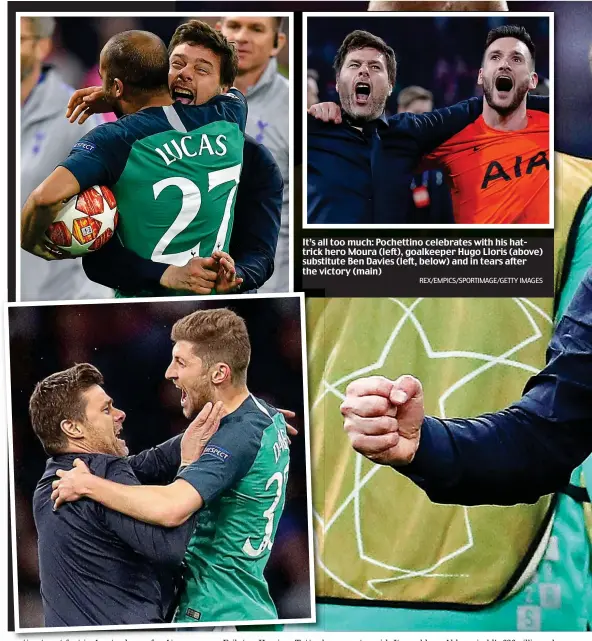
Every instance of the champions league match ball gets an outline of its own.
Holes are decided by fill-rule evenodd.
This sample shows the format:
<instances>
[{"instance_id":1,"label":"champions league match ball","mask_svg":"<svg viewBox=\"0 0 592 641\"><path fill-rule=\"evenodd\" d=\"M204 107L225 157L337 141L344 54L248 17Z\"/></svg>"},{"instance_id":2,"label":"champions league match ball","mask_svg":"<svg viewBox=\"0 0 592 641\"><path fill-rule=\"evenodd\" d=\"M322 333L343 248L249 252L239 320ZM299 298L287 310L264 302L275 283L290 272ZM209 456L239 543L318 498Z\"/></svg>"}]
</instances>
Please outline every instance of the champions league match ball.
<instances>
[{"instance_id":1,"label":"champions league match ball","mask_svg":"<svg viewBox=\"0 0 592 641\"><path fill-rule=\"evenodd\" d=\"M112 237L118 222L118 215L115 197L109 188L102 186L93 186L67 200L53 222L45 232L46 239L73 256L82 256L90 252L94 252L104 246Z\"/></svg>"}]
</instances>

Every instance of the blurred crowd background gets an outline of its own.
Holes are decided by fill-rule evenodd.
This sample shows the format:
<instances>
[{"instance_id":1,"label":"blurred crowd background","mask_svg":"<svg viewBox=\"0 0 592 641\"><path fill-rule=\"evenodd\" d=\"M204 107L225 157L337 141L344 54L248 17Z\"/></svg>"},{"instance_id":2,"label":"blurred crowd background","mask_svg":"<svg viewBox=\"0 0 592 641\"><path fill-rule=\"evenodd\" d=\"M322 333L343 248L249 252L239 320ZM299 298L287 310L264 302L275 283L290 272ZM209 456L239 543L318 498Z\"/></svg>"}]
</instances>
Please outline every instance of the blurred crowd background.
<instances>
[{"instance_id":1,"label":"blurred crowd background","mask_svg":"<svg viewBox=\"0 0 592 641\"><path fill-rule=\"evenodd\" d=\"M43 627L43 619L39 588L36 532L32 516L31 501L36 484L44 471L46 456L30 425L28 414L28 401L36 383L50 374L81 362L89 362L98 367L105 377L105 389L113 397L115 406L127 412L123 433L131 453L136 453L180 433L188 424L181 411L179 391L163 377L171 357L170 330L175 321L197 309L229 307L245 319L251 340L252 356L248 376L249 391L275 406L296 411L296 418L291 422L300 434L292 439L290 472L286 504L266 573L280 618L304 618L310 616L310 584L308 553L303 384L300 302L298 298L266 299L229 301L140 303L12 308L9 313L15 494L20 625L24 627Z\"/></svg>"},{"instance_id":2,"label":"blurred crowd background","mask_svg":"<svg viewBox=\"0 0 592 641\"><path fill-rule=\"evenodd\" d=\"M156 34L167 44L178 25L191 18L196 18L207 22L213 26L218 22L219 17L188 14L186 16L160 17L105 17L89 19L88 17L56 17L56 27L53 37L53 50L47 62L55 66L66 83L75 88L101 84L98 74L98 60L100 51L109 38L120 32L133 29L141 29L150 31ZM287 46L279 53L278 60L280 70L287 76L289 65L289 47ZM284 25L285 33L289 33L287 18ZM210 9L198 8L205 11ZM219 10L219 6L213 10Z\"/></svg>"},{"instance_id":3,"label":"blurred crowd background","mask_svg":"<svg viewBox=\"0 0 592 641\"><path fill-rule=\"evenodd\" d=\"M308 22L307 48L309 77L312 69L317 75L319 101L337 101L338 96L335 89L335 74L332 67L335 54L346 35L357 29L366 30L384 39L395 51L397 59L397 81L392 95L387 104L389 115L397 112L397 101L401 91L408 86L420 86L433 94L433 108L445 107L473 96L482 95L481 88L477 86L477 77L483 56L485 39L489 30L504 24L518 24L524 26L531 36L537 48L536 69L539 75L539 92L548 94L549 62L549 20L545 18L508 18L504 16L478 17L471 16L459 18L441 14L437 17L387 19L379 19L370 15L366 18L311 18Z\"/></svg>"}]
</instances>

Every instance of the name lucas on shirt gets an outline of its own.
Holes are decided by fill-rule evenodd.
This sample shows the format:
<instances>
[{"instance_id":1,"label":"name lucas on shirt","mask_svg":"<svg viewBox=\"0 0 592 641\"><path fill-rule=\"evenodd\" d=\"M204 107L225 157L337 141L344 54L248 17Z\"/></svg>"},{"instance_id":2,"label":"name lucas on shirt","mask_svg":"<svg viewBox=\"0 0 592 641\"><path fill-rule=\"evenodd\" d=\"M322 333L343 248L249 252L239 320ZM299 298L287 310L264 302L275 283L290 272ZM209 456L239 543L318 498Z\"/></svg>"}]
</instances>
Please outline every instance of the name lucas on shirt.
<instances>
[{"instance_id":1,"label":"name lucas on shirt","mask_svg":"<svg viewBox=\"0 0 592 641\"><path fill-rule=\"evenodd\" d=\"M206 153L211 156L224 156L227 152L227 148L225 144L226 136L222 134L216 136L213 146L208 134L199 135L200 141L198 146L197 142L191 135L183 136L179 142L172 140L166 143L160 148L154 149L165 162L167 166L184 157L191 158Z\"/></svg>"},{"instance_id":2,"label":"name lucas on shirt","mask_svg":"<svg viewBox=\"0 0 592 641\"><path fill-rule=\"evenodd\" d=\"M519 178L525 175L532 174L535 167L545 167L549 172L549 162L546 151L541 151L528 159L516 155L513 167L505 171L500 162L495 160L490 162L486 169L483 180L481 185L481 189L486 189L490 183L500 179L506 181L510 181L514 178Z\"/></svg>"}]
</instances>

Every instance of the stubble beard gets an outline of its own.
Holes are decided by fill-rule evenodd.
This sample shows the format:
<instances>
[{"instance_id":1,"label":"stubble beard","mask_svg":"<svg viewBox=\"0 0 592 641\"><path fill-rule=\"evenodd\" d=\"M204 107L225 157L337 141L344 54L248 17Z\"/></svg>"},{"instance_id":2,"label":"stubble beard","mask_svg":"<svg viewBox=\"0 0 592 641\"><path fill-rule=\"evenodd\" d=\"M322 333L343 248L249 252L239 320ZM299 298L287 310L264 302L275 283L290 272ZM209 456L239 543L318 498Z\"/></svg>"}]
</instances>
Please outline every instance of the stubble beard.
<instances>
[{"instance_id":1,"label":"stubble beard","mask_svg":"<svg viewBox=\"0 0 592 641\"><path fill-rule=\"evenodd\" d=\"M358 122L369 122L378 119L384 111L386 102L387 95L379 96L370 95L369 99L365 106L361 107L355 104L355 93L338 85L338 92L340 97L341 107L344 112L352 119Z\"/></svg>"},{"instance_id":2,"label":"stubble beard","mask_svg":"<svg viewBox=\"0 0 592 641\"><path fill-rule=\"evenodd\" d=\"M198 384L195 388L187 391L187 399L185 407L183 407L183 414L188 419L193 419L202 410L206 403L210 402L214 403L214 392L213 387L207 382Z\"/></svg>"},{"instance_id":3,"label":"stubble beard","mask_svg":"<svg viewBox=\"0 0 592 641\"><path fill-rule=\"evenodd\" d=\"M500 106L495 103L493 95L495 90L494 81L486 81L484 78L483 85L483 90L485 99L488 105L500 115L505 117L513 113L520 106L528 92L529 88L529 80L525 80L521 86L516 85L514 88L514 97L510 104L506 106Z\"/></svg>"}]
</instances>

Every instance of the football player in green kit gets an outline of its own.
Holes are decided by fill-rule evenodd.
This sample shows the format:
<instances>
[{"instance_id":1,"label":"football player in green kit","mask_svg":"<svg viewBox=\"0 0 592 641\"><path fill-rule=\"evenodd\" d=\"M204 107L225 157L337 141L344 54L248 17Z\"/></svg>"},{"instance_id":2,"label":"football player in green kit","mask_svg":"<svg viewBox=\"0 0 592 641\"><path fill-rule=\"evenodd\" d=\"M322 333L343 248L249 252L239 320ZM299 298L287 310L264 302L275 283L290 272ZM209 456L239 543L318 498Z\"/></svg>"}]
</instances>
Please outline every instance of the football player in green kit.
<instances>
[{"instance_id":1,"label":"football player in green kit","mask_svg":"<svg viewBox=\"0 0 592 641\"><path fill-rule=\"evenodd\" d=\"M179 320L172 329L173 353L166 375L181 391L181 405L186 418L194 416L208 402L222 401L223 407L219 429L209 441L198 460L180 469L175 481L167 486L128 486L111 482L90 473L82 461L76 460L74 469L68 472L59 471L53 495L57 507L64 502L86 497L141 521L171 527L181 524L198 511L197 525L186 552L184 577L175 622L205 622L272 621L278 617L263 572L268 560L284 505L289 465L289 444L284 417L278 410L250 394L246 384L246 372L250 357L250 342L244 321L228 308L196 312Z\"/></svg>"},{"instance_id":2,"label":"football player in green kit","mask_svg":"<svg viewBox=\"0 0 592 641\"><path fill-rule=\"evenodd\" d=\"M237 56L234 47L206 23L192 21L200 51L199 74L219 80L220 93L203 105L197 106L173 100L169 91L169 55L165 44L154 34L142 31L123 32L111 38L100 53L100 70L105 98L121 118L116 122L101 125L77 142L69 155L29 197L22 212L21 241L23 247L40 256L49 257L42 235L58 213L63 201L94 185L108 185L115 195L120 217L117 232L123 245L143 258L170 265L183 266L193 257L209 257L216 251L227 252L233 221L235 196L241 172L246 112L244 95L231 87L237 72ZM175 34L171 42L171 70L183 62L183 45L175 46ZM184 89L179 81L177 91Z\"/></svg>"}]
</instances>

